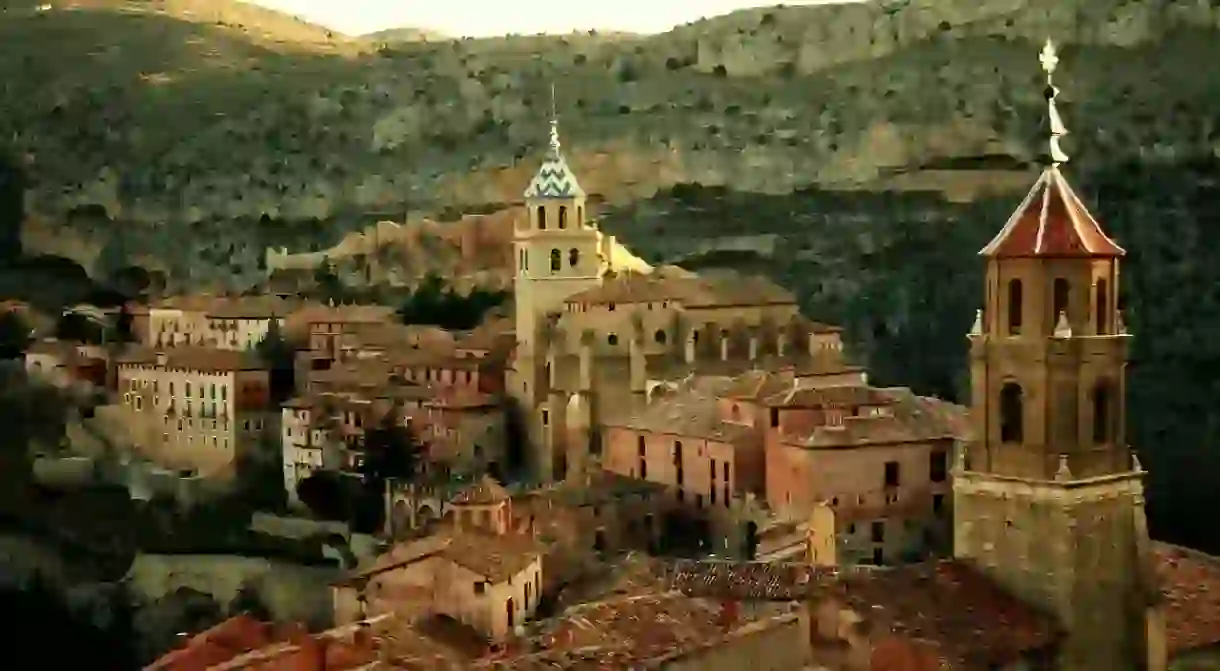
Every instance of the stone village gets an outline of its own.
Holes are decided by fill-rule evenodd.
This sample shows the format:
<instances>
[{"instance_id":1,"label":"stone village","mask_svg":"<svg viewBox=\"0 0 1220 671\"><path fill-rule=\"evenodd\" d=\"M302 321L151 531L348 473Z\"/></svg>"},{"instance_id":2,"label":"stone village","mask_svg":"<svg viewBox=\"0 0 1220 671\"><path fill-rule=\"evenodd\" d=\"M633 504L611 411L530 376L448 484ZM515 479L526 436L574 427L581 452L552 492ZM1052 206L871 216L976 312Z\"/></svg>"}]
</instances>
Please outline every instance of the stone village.
<instances>
[{"instance_id":1,"label":"stone village","mask_svg":"<svg viewBox=\"0 0 1220 671\"><path fill-rule=\"evenodd\" d=\"M1140 460L1126 441L1124 370L1130 339L1117 303L1123 248L1110 239L1066 180L1053 94L1051 159L1025 198L980 255L987 269L979 313L969 334L972 392L968 408L899 388L875 387L845 353L840 329L800 314L794 295L763 278L646 264L597 227L577 178L564 159L556 119L512 238L515 281L510 309L463 333L399 323L387 306L315 304L282 297L181 296L130 307L137 344L118 350L64 341L37 341L26 354L27 370L57 383L84 382L112 390L115 416L142 458L155 465L141 487L204 502L234 486L252 464L272 465L290 506L305 516L298 485L318 472L358 472L368 431L387 423L408 428L427 449L418 477L387 483L377 548L332 586L334 628L321 631L239 615L183 642L149 669L833 669L837 670L1034 669L1164 671L1179 662L1220 659L1220 562L1193 551L1154 542L1147 535ZM296 344L295 395L280 407L271 400L271 373L251 352L273 332Z\"/></svg>"}]
</instances>

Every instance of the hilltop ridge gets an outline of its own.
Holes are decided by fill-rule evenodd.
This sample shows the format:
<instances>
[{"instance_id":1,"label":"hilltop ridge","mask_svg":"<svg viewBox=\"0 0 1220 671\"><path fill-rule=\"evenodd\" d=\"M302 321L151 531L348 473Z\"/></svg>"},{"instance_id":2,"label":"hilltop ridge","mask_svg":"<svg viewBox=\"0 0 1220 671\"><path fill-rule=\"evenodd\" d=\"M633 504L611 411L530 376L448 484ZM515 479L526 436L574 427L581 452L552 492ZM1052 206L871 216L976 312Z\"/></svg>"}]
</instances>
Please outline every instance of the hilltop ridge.
<instances>
[{"instance_id":1,"label":"hilltop ridge","mask_svg":"<svg viewBox=\"0 0 1220 671\"><path fill-rule=\"evenodd\" d=\"M653 36L559 35L377 45L372 40L346 38L282 15L237 2L81 0L70 10L0 20L3 104L14 112L0 120L0 135L32 160L29 206L36 218L95 252L68 254L92 266L99 258L158 256L171 268L192 264L171 241L187 230L218 258L233 259L249 274L267 246L315 252L365 224L363 214L498 206L518 201L544 139L550 84L555 82L565 151L588 191L621 205L676 184L693 183L780 194L812 184L856 188L912 183L935 190L961 186L953 171L910 170L934 160L993 155L1028 160L1039 151L1042 82L1035 55L1048 34L1064 44L1059 81L1075 167L1131 155L1139 146L1166 153L1214 145L1218 76L1196 65L1220 60L1220 9L1204 3L1166 5L1152 0L915 0L897 12L872 3L752 9L701 21Z\"/></svg>"}]
</instances>

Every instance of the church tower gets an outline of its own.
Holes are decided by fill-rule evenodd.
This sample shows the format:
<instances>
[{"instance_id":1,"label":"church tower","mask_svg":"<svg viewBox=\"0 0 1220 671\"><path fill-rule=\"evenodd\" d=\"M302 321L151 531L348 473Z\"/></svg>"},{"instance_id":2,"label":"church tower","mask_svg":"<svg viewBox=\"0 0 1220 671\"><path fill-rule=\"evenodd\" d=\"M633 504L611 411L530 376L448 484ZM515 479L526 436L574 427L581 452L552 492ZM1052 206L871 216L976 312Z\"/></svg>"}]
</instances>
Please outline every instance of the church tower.
<instances>
[{"instance_id":1,"label":"church tower","mask_svg":"<svg viewBox=\"0 0 1220 671\"><path fill-rule=\"evenodd\" d=\"M1058 59L1049 41L1040 58L1048 76L1049 162L1028 194L996 237L979 252L986 262L985 302L970 333L973 439L958 455L954 484L955 556L970 561L1018 597L1058 617L1067 634L1054 668L1072 671L1161 670L1165 667L1151 595L1155 592L1144 504L1141 465L1126 443L1125 370L1130 340L1117 307L1121 247L1108 237L1062 175L1061 165L1068 160L1058 143L1065 130L1055 105L1057 90L1050 81Z\"/></svg>"},{"instance_id":2,"label":"church tower","mask_svg":"<svg viewBox=\"0 0 1220 671\"><path fill-rule=\"evenodd\" d=\"M550 142L544 161L524 192L527 215L517 222L514 234L516 269L514 292L517 353L509 381L510 390L520 405L534 446L541 444L551 413L541 408L548 396L550 376L546 370L548 313L562 311L566 297L600 285L604 271L601 255L601 234L586 218L586 195L561 153L557 119L553 111L550 126ZM532 465L537 476L545 480L551 479L549 458L536 454ZM562 414L564 408L553 409Z\"/></svg>"}]
</instances>

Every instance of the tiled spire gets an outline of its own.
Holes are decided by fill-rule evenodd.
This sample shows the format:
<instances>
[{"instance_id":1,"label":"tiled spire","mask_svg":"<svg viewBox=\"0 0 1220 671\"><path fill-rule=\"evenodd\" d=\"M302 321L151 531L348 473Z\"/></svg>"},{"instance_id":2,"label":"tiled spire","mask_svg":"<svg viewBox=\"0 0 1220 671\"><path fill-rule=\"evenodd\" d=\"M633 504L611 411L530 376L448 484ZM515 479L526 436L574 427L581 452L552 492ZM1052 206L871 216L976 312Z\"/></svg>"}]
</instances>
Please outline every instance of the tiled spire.
<instances>
[{"instance_id":1,"label":"tiled spire","mask_svg":"<svg viewBox=\"0 0 1220 671\"><path fill-rule=\"evenodd\" d=\"M529 199L549 198L562 199L584 197L585 193L567 164L561 152L557 116L555 109L554 87L552 85L552 110L550 122L550 131L549 146L544 160L538 171L527 187L523 197Z\"/></svg>"}]
</instances>

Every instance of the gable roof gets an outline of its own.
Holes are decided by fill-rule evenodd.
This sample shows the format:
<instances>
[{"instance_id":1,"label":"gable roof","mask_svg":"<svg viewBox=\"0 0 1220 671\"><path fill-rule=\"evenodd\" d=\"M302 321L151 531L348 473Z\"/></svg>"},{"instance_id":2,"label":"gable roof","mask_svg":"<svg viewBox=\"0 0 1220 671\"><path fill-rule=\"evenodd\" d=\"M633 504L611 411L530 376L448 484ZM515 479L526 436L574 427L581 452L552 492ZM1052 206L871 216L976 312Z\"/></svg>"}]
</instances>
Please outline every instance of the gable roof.
<instances>
[{"instance_id":1,"label":"gable roof","mask_svg":"<svg viewBox=\"0 0 1220 671\"><path fill-rule=\"evenodd\" d=\"M978 254L992 258L1076 257L1122 257L1126 252L1107 235L1062 175L1057 166L1050 166L1044 170L1025 198L1000 231Z\"/></svg>"}]
</instances>

